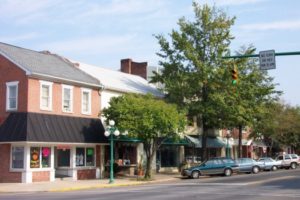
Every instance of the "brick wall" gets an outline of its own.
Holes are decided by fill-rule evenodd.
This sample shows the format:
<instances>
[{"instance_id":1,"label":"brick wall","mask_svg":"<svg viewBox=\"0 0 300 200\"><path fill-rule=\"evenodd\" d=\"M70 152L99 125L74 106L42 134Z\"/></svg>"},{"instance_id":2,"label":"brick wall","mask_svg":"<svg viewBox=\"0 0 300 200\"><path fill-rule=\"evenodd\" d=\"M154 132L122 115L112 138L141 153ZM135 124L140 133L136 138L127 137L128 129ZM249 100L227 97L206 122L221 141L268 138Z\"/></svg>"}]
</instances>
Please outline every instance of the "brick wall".
<instances>
[{"instance_id":1,"label":"brick wall","mask_svg":"<svg viewBox=\"0 0 300 200\"><path fill-rule=\"evenodd\" d=\"M140 76L145 79L147 79L147 62L135 62L130 59L122 59L121 62L121 72L122 72L126 73Z\"/></svg>"},{"instance_id":2,"label":"brick wall","mask_svg":"<svg viewBox=\"0 0 300 200\"><path fill-rule=\"evenodd\" d=\"M42 171L38 172L32 172L32 182L39 182L46 181L50 181L50 172L48 171Z\"/></svg>"},{"instance_id":3,"label":"brick wall","mask_svg":"<svg viewBox=\"0 0 300 200\"><path fill-rule=\"evenodd\" d=\"M94 169L85 169L83 170L78 170L77 173L77 179L79 180L94 179L96 178L96 170Z\"/></svg>"},{"instance_id":4,"label":"brick wall","mask_svg":"<svg viewBox=\"0 0 300 200\"><path fill-rule=\"evenodd\" d=\"M6 82L17 81L19 81L18 88L18 110L16 111L23 112L27 110L27 93L28 83L26 74L23 70L16 66L11 62L4 57L0 55L0 108L0 124L4 121L7 116L8 116L9 112L6 111Z\"/></svg>"},{"instance_id":5,"label":"brick wall","mask_svg":"<svg viewBox=\"0 0 300 200\"><path fill-rule=\"evenodd\" d=\"M36 79L29 78L28 83L29 89L28 94L29 92L28 103L28 111L30 112L34 112L52 114L63 115L83 117L87 117L98 118L98 114L100 109L100 99L99 94L97 89L92 89L91 97L92 95L91 110L92 111L91 115L86 115L81 113L81 104L82 100L81 95L81 87L77 86L73 86L73 112L71 113L63 112L62 109L62 84L60 83L56 83L54 82L52 86L52 111L48 111L42 110L40 108L40 81Z\"/></svg>"},{"instance_id":6,"label":"brick wall","mask_svg":"<svg viewBox=\"0 0 300 200\"><path fill-rule=\"evenodd\" d=\"M101 147L102 146L98 145L96 147L96 167L100 167L101 165Z\"/></svg>"},{"instance_id":7,"label":"brick wall","mask_svg":"<svg viewBox=\"0 0 300 200\"><path fill-rule=\"evenodd\" d=\"M20 183L22 180L22 173L20 172L10 172L10 157L11 145L9 144L0 144L0 157L1 161L0 168L1 175L0 178L0 183L5 183L3 182L10 183Z\"/></svg>"}]
</instances>

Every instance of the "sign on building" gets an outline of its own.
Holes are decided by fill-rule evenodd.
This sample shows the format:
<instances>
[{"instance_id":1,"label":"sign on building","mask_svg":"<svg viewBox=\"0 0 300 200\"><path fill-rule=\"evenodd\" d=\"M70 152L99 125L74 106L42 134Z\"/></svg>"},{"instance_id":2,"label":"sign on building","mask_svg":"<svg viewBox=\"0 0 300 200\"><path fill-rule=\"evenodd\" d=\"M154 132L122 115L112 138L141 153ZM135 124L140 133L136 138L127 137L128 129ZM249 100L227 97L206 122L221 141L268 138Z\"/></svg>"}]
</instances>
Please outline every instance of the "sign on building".
<instances>
[{"instance_id":1,"label":"sign on building","mask_svg":"<svg viewBox=\"0 0 300 200\"><path fill-rule=\"evenodd\" d=\"M275 55L275 50L269 50L265 51L260 51L259 53L259 57L260 69L263 70L275 69L276 68Z\"/></svg>"}]
</instances>

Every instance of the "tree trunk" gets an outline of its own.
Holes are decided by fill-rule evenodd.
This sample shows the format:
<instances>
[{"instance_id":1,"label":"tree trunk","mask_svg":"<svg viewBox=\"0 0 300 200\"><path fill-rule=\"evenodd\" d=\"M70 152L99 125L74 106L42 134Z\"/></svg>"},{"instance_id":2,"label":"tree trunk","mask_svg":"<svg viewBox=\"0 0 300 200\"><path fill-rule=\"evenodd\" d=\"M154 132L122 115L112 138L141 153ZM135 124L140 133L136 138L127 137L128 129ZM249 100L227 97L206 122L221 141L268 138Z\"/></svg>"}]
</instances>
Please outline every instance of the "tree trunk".
<instances>
[{"instance_id":1,"label":"tree trunk","mask_svg":"<svg viewBox=\"0 0 300 200\"><path fill-rule=\"evenodd\" d=\"M238 146L238 158L241 158L242 156L242 125L239 125L239 135L238 140L239 138L238 143L239 143Z\"/></svg>"},{"instance_id":2,"label":"tree trunk","mask_svg":"<svg viewBox=\"0 0 300 200\"><path fill-rule=\"evenodd\" d=\"M201 161L202 161L202 162L206 160L207 160L207 135L208 127L204 124L206 124L206 119L204 118L202 119L203 125L202 141Z\"/></svg>"},{"instance_id":3,"label":"tree trunk","mask_svg":"<svg viewBox=\"0 0 300 200\"><path fill-rule=\"evenodd\" d=\"M146 170L144 178L147 179L151 179L152 177L152 164L154 156L154 154L155 153L151 152L150 156L147 156L146 160L147 158Z\"/></svg>"}]
</instances>

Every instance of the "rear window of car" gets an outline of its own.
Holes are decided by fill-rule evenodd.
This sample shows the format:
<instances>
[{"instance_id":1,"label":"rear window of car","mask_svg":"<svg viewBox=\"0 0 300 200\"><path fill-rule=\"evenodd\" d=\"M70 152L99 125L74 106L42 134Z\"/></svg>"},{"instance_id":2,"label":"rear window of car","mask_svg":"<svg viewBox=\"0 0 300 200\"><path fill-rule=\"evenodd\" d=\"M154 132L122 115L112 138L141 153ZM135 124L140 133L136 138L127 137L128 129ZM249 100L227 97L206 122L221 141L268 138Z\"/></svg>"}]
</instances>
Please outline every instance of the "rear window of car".
<instances>
[{"instance_id":1,"label":"rear window of car","mask_svg":"<svg viewBox=\"0 0 300 200\"><path fill-rule=\"evenodd\" d=\"M291 159L289 155L286 155L284 156L285 160Z\"/></svg>"},{"instance_id":2,"label":"rear window of car","mask_svg":"<svg viewBox=\"0 0 300 200\"><path fill-rule=\"evenodd\" d=\"M298 156L295 154L293 154L291 155L292 159L298 159Z\"/></svg>"}]
</instances>

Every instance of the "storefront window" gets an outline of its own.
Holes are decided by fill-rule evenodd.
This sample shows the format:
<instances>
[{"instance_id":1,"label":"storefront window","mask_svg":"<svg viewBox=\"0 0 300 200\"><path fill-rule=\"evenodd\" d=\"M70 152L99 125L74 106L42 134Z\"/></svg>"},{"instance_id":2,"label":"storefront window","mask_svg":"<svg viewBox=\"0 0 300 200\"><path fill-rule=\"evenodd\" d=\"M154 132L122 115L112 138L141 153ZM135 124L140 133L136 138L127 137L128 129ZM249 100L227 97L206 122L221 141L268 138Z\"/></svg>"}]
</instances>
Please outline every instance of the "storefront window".
<instances>
[{"instance_id":1,"label":"storefront window","mask_svg":"<svg viewBox=\"0 0 300 200\"><path fill-rule=\"evenodd\" d=\"M15 169L23 169L24 167L24 147L12 147L12 168Z\"/></svg>"},{"instance_id":2,"label":"storefront window","mask_svg":"<svg viewBox=\"0 0 300 200\"><path fill-rule=\"evenodd\" d=\"M76 166L94 166L95 162L95 152L94 148L76 148Z\"/></svg>"},{"instance_id":3,"label":"storefront window","mask_svg":"<svg viewBox=\"0 0 300 200\"><path fill-rule=\"evenodd\" d=\"M86 153L87 151L86 156L86 166L94 166L94 148L86 148Z\"/></svg>"},{"instance_id":4,"label":"storefront window","mask_svg":"<svg viewBox=\"0 0 300 200\"><path fill-rule=\"evenodd\" d=\"M51 159L50 160L51 154L51 149L48 147L42 147L42 153L41 151L42 155L42 167L45 168L50 167L50 163Z\"/></svg>"},{"instance_id":5,"label":"storefront window","mask_svg":"<svg viewBox=\"0 0 300 200\"><path fill-rule=\"evenodd\" d=\"M38 168L43 167L41 168L46 168L50 167L51 148L49 147L31 147L30 150L30 168Z\"/></svg>"},{"instance_id":6,"label":"storefront window","mask_svg":"<svg viewBox=\"0 0 300 200\"><path fill-rule=\"evenodd\" d=\"M76 148L76 166L85 166L85 148Z\"/></svg>"},{"instance_id":7,"label":"storefront window","mask_svg":"<svg viewBox=\"0 0 300 200\"><path fill-rule=\"evenodd\" d=\"M31 147L30 150L30 168L40 168L40 148L38 147Z\"/></svg>"}]
</instances>

